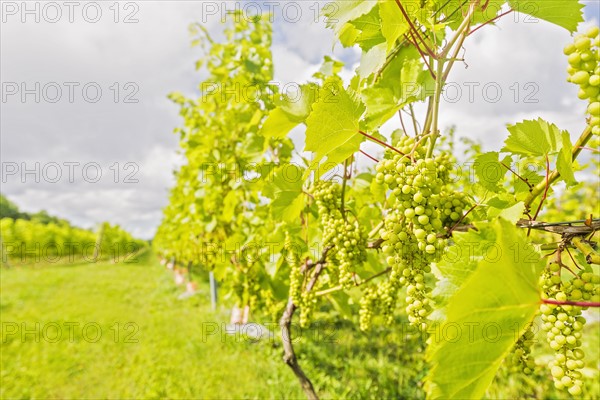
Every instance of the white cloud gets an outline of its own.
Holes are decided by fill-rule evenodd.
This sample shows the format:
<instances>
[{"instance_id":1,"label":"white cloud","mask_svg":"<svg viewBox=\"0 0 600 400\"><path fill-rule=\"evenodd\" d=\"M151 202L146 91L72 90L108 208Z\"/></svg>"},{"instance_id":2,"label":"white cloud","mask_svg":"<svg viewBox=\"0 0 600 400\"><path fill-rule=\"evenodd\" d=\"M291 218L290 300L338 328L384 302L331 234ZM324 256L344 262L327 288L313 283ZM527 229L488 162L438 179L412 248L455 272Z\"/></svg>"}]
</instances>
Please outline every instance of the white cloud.
<instances>
[{"instance_id":1,"label":"white cloud","mask_svg":"<svg viewBox=\"0 0 600 400\"><path fill-rule=\"evenodd\" d=\"M21 23L18 15L2 24L0 72L2 82L27 82L30 88L35 82L96 82L103 88L103 98L97 103L88 103L79 96L74 103L64 101L54 104L43 101L37 105L30 97L24 105L16 95L1 104L1 154L3 162L31 163L98 162L109 177L113 163L132 162L139 166L139 183L129 185L103 180L95 185L79 180L54 184L9 178L2 186L2 191L28 211L43 209L88 228L104 220L119 223L138 235L149 238L160 221L161 207L167 203L168 189L173 184L172 169L180 162L176 153L179 139L171 131L181 123L177 107L165 97L171 91L195 93L201 76L193 67L200 50L190 47L188 24L199 21L214 35L219 37L219 15L208 17L203 2L141 2L136 24L113 23L109 6L113 3L102 3L106 18L93 25L79 18L72 24L63 20L57 23ZM458 135L482 139L488 149L499 148L506 134L505 124L540 116L577 135L583 126L583 103L575 98L576 88L565 81L565 60L561 49L571 39L566 31L543 22L536 24L513 23L506 17L497 27L487 26L468 39L466 57L469 69L458 63L450 79L463 89L463 97L459 102L442 104L441 121L443 129L456 124ZM276 13L273 49L276 81L304 83L319 67L324 55L331 53L334 41L332 32L314 21L314 3L302 3L303 14L298 22L290 23ZM482 101L480 89L474 102L468 102L466 82L497 83L502 89L502 98L496 103ZM115 81L120 83L120 100L127 92L123 86L127 82L134 82L138 87L136 104L114 103L110 87ZM348 62L342 76L348 81L359 57L357 49L344 49L337 45L333 56ZM519 82L521 98L530 91L523 86L530 81L538 86L537 103L514 102L512 84ZM363 148L376 157L382 152L376 144L365 144ZM295 140L302 141L302 128L294 132ZM383 129L388 132L399 124L395 120Z\"/></svg>"}]
</instances>

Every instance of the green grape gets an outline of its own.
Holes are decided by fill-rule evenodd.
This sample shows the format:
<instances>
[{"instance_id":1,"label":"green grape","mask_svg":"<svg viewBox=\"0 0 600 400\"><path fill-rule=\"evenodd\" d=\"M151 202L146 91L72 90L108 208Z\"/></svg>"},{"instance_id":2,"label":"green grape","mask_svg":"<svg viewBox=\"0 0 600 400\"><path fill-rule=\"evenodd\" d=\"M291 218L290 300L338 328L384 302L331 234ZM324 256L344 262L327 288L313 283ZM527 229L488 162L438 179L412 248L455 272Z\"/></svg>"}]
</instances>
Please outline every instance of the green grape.
<instances>
[{"instance_id":1,"label":"green grape","mask_svg":"<svg viewBox=\"0 0 600 400\"><path fill-rule=\"evenodd\" d=\"M600 61L599 34L600 30L597 26L593 26L585 35L577 35L573 43L568 45L564 49L564 54L568 56L569 66L567 70L569 75L567 81L574 83L580 87L578 94L579 99L590 101L586 112L590 115L589 124L594 135L600 135L599 121L600 109L600 103L597 96L600 92L600 75L598 69L598 64Z\"/></svg>"},{"instance_id":2,"label":"green grape","mask_svg":"<svg viewBox=\"0 0 600 400\"><path fill-rule=\"evenodd\" d=\"M513 348L512 352L508 359L511 366L515 369L527 375L532 374L536 366L535 362L531 355L531 347L533 344L534 336L533 325L531 322L526 328L525 332L520 337Z\"/></svg>"},{"instance_id":3,"label":"green grape","mask_svg":"<svg viewBox=\"0 0 600 400\"><path fill-rule=\"evenodd\" d=\"M338 202L341 198L341 187L333 182L317 181L311 191L318 207L323 231L323 248L331 247L328 264L338 267L337 276L339 281L346 289L354 285L355 268L363 263L366 259L367 236L365 230L355 221L347 221L342 214Z\"/></svg>"},{"instance_id":4,"label":"green grape","mask_svg":"<svg viewBox=\"0 0 600 400\"><path fill-rule=\"evenodd\" d=\"M311 318L316 308L317 300L315 296L314 291L304 291L301 293L300 308L300 319L299 317L300 326L304 328L308 326Z\"/></svg>"},{"instance_id":5,"label":"green grape","mask_svg":"<svg viewBox=\"0 0 600 400\"><path fill-rule=\"evenodd\" d=\"M373 316L374 312L373 312L378 303L378 297L377 288L373 286L368 286L363 290L363 294L360 300L359 321L359 325L361 330L365 331L370 329Z\"/></svg>"},{"instance_id":6,"label":"green grape","mask_svg":"<svg viewBox=\"0 0 600 400\"><path fill-rule=\"evenodd\" d=\"M298 260L296 255L292 251L288 251L288 255L290 258L289 262L290 266L290 277L289 296L296 305L299 305L301 302L301 297L303 278Z\"/></svg>"},{"instance_id":7,"label":"green grape","mask_svg":"<svg viewBox=\"0 0 600 400\"><path fill-rule=\"evenodd\" d=\"M554 380L555 387L560 390L566 390L571 394L578 397L582 392L583 384L580 371L584 366L584 354L581 348L582 331L586 321L582 314L584 307L568 305L542 304L540 308L543 323L542 327L546 333L546 339L550 346L555 352L554 360L550 364L550 371ZM599 276L592 273L581 270L572 278L565 280L561 277L561 265L553 261L547 267L540 279L544 295L549 299L562 302L569 301L578 301L592 298L598 291Z\"/></svg>"},{"instance_id":8,"label":"green grape","mask_svg":"<svg viewBox=\"0 0 600 400\"><path fill-rule=\"evenodd\" d=\"M387 186L392 192L393 210L384 218L384 226L380 232L381 238L385 240L384 252L387 256L386 260L392 269L392 275L397 278L396 283L381 282L380 287L382 294L386 296L382 304L396 305L396 294L389 291L396 291L403 286L407 287L406 306L409 322L423 330L427 330L427 319L433 308L433 302L430 295L431 287L426 284L426 278L431 271L431 263L439 260L442 253L446 246L445 228L450 227L463 217L464 211L468 204L466 195L445 190L450 182L451 165L453 160L450 154L443 153L433 157L426 157L425 149L418 146L414 138L404 136L395 147L409 155L389 154L389 158L378 163L376 181ZM381 305L380 309L389 313L385 320L391 321L391 314L388 307Z\"/></svg>"}]
</instances>

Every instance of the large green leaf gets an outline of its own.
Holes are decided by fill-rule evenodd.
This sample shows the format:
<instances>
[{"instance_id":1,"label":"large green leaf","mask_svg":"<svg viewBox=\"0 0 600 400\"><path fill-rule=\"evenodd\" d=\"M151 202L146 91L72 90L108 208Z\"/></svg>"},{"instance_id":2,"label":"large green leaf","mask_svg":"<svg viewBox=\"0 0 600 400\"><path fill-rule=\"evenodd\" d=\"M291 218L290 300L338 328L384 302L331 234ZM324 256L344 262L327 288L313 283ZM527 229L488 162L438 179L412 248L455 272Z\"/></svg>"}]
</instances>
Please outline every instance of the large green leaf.
<instances>
[{"instance_id":1,"label":"large green leaf","mask_svg":"<svg viewBox=\"0 0 600 400\"><path fill-rule=\"evenodd\" d=\"M395 45L398 38L408 31L409 25L402 13L395 0L379 0L379 11L381 19L381 31L386 40L387 46L387 51L390 51Z\"/></svg>"},{"instance_id":2,"label":"large green leaf","mask_svg":"<svg viewBox=\"0 0 600 400\"><path fill-rule=\"evenodd\" d=\"M362 53L361 60L360 64L358 68L359 75L361 78L365 78L369 76L373 73L377 71L382 67L385 62L386 58L386 46L384 42L373 47L368 51Z\"/></svg>"},{"instance_id":3,"label":"large green leaf","mask_svg":"<svg viewBox=\"0 0 600 400\"><path fill-rule=\"evenodd\" d=\"M498 193L501 189L499 185L506 174L507 170L499 161L499 154L496 152L487 152L489 153L484 153L478 156L475 161L474 168L477 178L477 182L486 189L496 193Z\"/></svg>"},{"instance_id":4,"label":"large green leaf","mask_svg":"<svg viewBox=\"0 0 600 400\"><path fill-rule=\"evenodd\" d=\"M502 151L525 156L543 156L557 152L562 139L560 130L556 125L546 122L540 118L537 120L526 120L511 126L506 127L510 133L509 137L505 140L505 145Z\"/></svg>"},{"instance_id":5,"label":"large green leaf","mask_svg":"<svg viewBox=\"0 0 600 400\"><path fill-rule=\"evenodd\" d=\"M443 334L431 334L428 356L431 366L426 382L429 395L431 399L474 399L481 398L494 377L499 366L529 322L533 319L539 304L540 295L537 285L539 274L544 264L539 255L527 242L524 234L510 222L500 218L482 229L492 228L496 234L495 241L482 243L485 237L479 237L478 246L483 252L477 261L475 272L467 275L468 279L450 299L446 308L446 321L435 331Z\"/></svg>"},{"instance_id":6,"label":"large green leaf","mask_svg":"<svg viewBox=\"0 0 600 400\"><path fill-rule=\"evenodd\" d=\"M302 189L304 181L302 177L303 175L303 169L293 164L287 164L274 171L269 179L272 179L273 191L273 200L271 204L271 209L272 217L278 220L282 220L286 222L293 222L298 218L304 206L304 201Z\"/></svg>"},{"instance_id":7,"label":"large green leaf","mask_svg":"<svg viewBox=\"0 0 600 400\"><path fill-rule=\"evenodd\" d=\"M562 27L568 30L572 33L576 31L579 23L584 21L583 14L583 5L577 0L509 0L510 6L516 11L533 16L533 17L542 19Z\"/></svg>"},{"instance_id":8,"label":"large green leaf","mask_svg":"<svg viewBox=\"0 0 600 400\"><path fill-rule=\"evenodd\" d=\"M557 158L556 166L557 170L562 178L566 183L569 187L577 184L574 174L573 168L572 145L569 133L563 130L562 135L562 146Z\"/></svg>"},{"instance_id":9,"label":"large green leaf","mask_svg":"<svg viewBox=\"0 0 600 400\"><path fill-rule=\"evenodd\" d=\"M307 127L306 134L305 151L315 152L314 162L318 163L325 158L331 167L341 162L357 151L364 138L359 132L359 120L364 111L364 107L361 102L351 97L349 93L344 89L339 79L330 78L325 82L319 99L313 106L313 110L306 122Z\"/></svg>"},{"instance_id":10,"label":"large green leaf","mask_svg":"<svg viewBox=\"0 0 600 400\"><path fill-rule=\"evenodd\" d=\"M296 126L300 123L292 120L291 120L288 114L280 108L275 108L270 112L261 129L260 134L267 138L284 138Z\"/></svg>"},{"instance_id":11,"label":"large green leaf","mask_svg":"<svg viewBox=\"0 0 600 400\"><path fill-rule=\"evenodd\" d=\"M334 1L327 4L327 6L323 7L323 13L327 18L326 23L328 27L332 27L337 34L339 33L346 23L359 17L371 11L377 3L376 1L348 0L341 1Z\"/></svg>"},{"instance_id":12,"label":"large green leaf","mask_svg":"<svg viewBox=\"0 0 600 400\"><path fill-rule=\"evenodd\" d=\"M379 8L376 6L369 12L350 22L356 29L360 31L355 40L355 43L359 45L365 53L375 46L379 44L385 44L386 40L382 33L379 12Z\"/></svg>"},{"instance_id":13,"label":"large green leaf","mask_svg":"<svg viewBox=\"0 0 600 400\"><path fill-rule=\"evenodd\" d=\"M423 100L434 93L434 81L430 73L424 70L418 51L413 48L403 48L391 61L386 67L375 85L363 90L361 96L367 108L366 123L369 128L376 129L384 123L405 105L413 102Z\"/></svg>"}]
</instances>

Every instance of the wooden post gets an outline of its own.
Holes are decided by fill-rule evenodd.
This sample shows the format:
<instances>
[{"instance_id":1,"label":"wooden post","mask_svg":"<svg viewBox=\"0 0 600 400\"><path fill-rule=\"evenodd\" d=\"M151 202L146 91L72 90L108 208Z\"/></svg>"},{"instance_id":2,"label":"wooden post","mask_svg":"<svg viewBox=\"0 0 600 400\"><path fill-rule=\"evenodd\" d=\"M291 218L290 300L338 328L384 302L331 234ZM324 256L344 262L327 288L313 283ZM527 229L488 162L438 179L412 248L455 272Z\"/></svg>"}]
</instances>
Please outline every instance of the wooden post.
<instances>
[{"instance_id":1,"label":"wooden post","mask_svg":"<svg viewBox=\"0 0 600 400\"><path fill-rule=\"evenodd\" d=\"M209 273L210 290L211 306L213 311L216 310L217 302L217 283L215 279L214 274L211 270Z\"/></svg>"}]
</instances>

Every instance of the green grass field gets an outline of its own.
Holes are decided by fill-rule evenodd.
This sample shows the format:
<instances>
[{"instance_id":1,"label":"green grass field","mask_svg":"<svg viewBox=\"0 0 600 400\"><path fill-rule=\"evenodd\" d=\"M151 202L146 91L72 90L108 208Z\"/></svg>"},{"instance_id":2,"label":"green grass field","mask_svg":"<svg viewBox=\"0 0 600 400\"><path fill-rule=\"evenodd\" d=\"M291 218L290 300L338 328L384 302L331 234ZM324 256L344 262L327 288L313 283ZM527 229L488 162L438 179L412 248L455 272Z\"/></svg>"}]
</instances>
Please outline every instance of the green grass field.
<instances>
[{"instance_id":1,"label":"green grass field","mask_svg":"<svg viewBox=\"0 0 600 400\"><path fill-rule=\"evenodd\" d=\"M210 310L207 284L200 284L200 294L185 300L176 299L183 289L174 285L171 273L148 257L137 264L113 264L107 263L3 269L1 273L1 304L2 340L0 389L2 398L58 398L62 399L105 398L304 398L294 375L281 360L281 348L278 337L256 343L248 338L224 335L219 326L229 320L228 310L223 306L216 313ZM365 349L368 339L348 326L307 331L298 342L302 361L325 397L382 395L386 396L417 395L416 381L406 382L422 376L422 372L408 370L404 377L399 373L401 366L397 361L402 349L398 346ZM371 357L364 358L364 350L370 351Z\"/></svg>"},{"instance_id":2,"label":"green grass field","mask_svg":"<svg viewBox=\"0 0 600 400\"><path fill-rule=\"evenodd\" d=\"M206 283L201 283L199 295L183 300L176 299L183 289L174 284L171 273L160 266L149 253L137 263L121 264L106 263L2 269L0 305L2 328L0 394L2 399L21 398L53 399L256 398L304 398L294 375L281 360L282 352L277 332L273 339L255 342L247 338L225 335L219 327L230 318L224 301L216 313L211 310ZM422 398L421 380L426 373L422 340L417 337L406 337L397 326L388 328L377 327L367 334L358 331L355 324L348 321L339 321L302 332L296 344L301 363L323 398ZM542 393L551 393L549 377L539 376L523 390L524 381L508 376L490 387L490 398L538 397ZM592 365L597 358L597 347L589 356ZM590 337L598 337L597 323Z\"/></svg>"}]
</instances>

